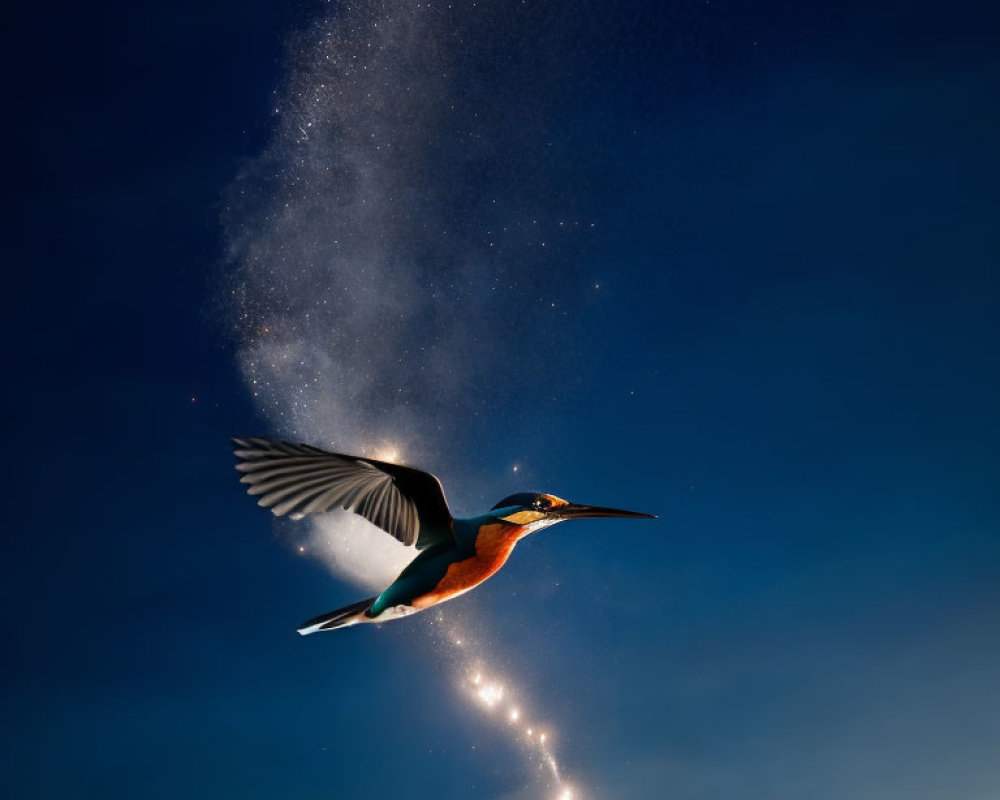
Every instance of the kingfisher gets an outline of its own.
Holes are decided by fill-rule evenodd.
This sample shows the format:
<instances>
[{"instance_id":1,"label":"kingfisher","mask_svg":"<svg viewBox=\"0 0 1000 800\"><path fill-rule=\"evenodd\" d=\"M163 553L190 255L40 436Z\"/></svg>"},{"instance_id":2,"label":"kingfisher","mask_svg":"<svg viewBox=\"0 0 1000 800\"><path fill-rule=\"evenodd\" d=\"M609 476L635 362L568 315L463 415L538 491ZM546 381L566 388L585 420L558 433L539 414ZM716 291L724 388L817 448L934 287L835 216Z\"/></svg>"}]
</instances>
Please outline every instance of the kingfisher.
<instances>
[{"instance_id":1,"label":"kingfisher","mask_svg":"<svg viewBox=\"0 0 1000 800\"><path fill-rule=\"evenodd\" d=\"M440 480L429 472L371 458L329 452L313 446L263 438L232 439L241 483L248 484L248 494L257 497L259 506L269 508L275 515L297 519L342 508L359 515L406 545L415 545L418 554L381 594L310 619L297 628L301 636L363 623L379 623L408 616L464 594L496 573L504 565L518 541L529 534L567 520L589 517L656 518L647 514L603 507L576 504L547 493L521 492L507 496L485 513L469 518L456 518L451 515Z\"/></svg>"}]
</instances>

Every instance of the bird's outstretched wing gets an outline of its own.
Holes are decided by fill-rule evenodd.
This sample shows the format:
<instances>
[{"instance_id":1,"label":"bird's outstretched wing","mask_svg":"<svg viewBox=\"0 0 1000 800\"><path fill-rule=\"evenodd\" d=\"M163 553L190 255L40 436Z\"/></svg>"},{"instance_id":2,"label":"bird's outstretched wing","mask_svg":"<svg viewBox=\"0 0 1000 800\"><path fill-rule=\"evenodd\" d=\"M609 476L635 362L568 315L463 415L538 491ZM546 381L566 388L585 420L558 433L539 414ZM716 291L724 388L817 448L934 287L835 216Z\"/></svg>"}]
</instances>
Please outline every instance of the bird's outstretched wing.
<instances>
[{"instance_id":1,"label":"bird's outstretched wing","mask_svg":"<svg viewBox=\"0 0 1000 800\"><path fill-rule=\"evenodd\" d=\"M416 545L419 550L445 539L453 539L452 519L440 482L434 475L420 470L367 458L331 453L309 445L259 438L233 439L238 462L235 468L242 473L241 482L249 485L248 494L258 497L258 505L270 508L276 516L288 515L294 519L339 508L353 511L389 533L405 545Z\"/></svg>"}]
</instances>

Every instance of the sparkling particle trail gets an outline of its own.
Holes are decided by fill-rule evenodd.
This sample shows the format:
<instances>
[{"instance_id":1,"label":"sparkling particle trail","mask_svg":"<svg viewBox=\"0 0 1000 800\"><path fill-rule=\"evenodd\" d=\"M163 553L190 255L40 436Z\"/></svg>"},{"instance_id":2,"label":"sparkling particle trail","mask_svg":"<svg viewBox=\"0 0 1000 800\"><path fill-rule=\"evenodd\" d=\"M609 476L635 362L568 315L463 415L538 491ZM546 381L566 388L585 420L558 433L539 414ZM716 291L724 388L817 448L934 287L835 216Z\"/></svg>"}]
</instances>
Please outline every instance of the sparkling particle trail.
<instances>
[{"instance_id":1,"label":"sparkling particle trail","mask_svg":"<svg viewBox=\"0 0 1000 800\"><path fill-rule=\"evenodd\" d=\"M551 742L553 727L548 723L542 724L526 710L520 693L509 676L501 677L489 668L486 652L453 622L449 621L444 611L437 611L436 618L438 629L443 632L440 640L451 644L455 649L459 688L501 730L524 751L529 760L548 773L546 788L555 792L555 800L583 800L577 791L563 779L559 763Z\"/></svg>"}]
</instances>

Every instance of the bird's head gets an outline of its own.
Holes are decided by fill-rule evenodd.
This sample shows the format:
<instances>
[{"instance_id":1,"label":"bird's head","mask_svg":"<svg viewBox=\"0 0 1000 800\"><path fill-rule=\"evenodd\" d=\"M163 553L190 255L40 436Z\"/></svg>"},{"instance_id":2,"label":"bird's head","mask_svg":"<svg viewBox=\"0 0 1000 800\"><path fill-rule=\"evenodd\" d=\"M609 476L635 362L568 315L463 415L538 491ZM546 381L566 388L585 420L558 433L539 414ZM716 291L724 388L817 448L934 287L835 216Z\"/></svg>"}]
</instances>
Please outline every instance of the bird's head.
<instances>
[{"instance_id":1,"label":"bird's head","mask_svg":"<svg viewBox=\"0 0 1000 800\"><path fill-rule=\"evenodd\" d=\"M530 532L567 520L589 517L656 518L652 515L610 508L572 503L550 494L531 492L523 492L506 497L494 506L491 512L500 520L525 527Z\"/></svg>"}]
</instances>

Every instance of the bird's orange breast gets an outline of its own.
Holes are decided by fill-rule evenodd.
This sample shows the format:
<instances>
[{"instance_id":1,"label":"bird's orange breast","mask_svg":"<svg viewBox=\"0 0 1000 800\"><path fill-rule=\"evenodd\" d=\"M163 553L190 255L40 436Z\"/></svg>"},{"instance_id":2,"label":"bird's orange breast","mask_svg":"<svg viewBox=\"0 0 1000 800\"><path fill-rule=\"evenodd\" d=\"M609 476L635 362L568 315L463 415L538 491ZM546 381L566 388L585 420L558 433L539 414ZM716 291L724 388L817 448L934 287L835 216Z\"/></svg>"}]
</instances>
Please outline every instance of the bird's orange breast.
<instances>
[{"instance_id":1,"label":"bird's orange breast","mask_svg":"<svg viewBox=\"0 0 1000 800\"><path fill-rule=\"evenodd\" d=\"M419 609L423 609L454 597L467 591L491 576L503 566L517 542L525 532L522 526L498 523L481 526L475 542L475 556L450 564L444 577L432 591L413 600L412 607Z\"/></svg>"}]
</instances>

